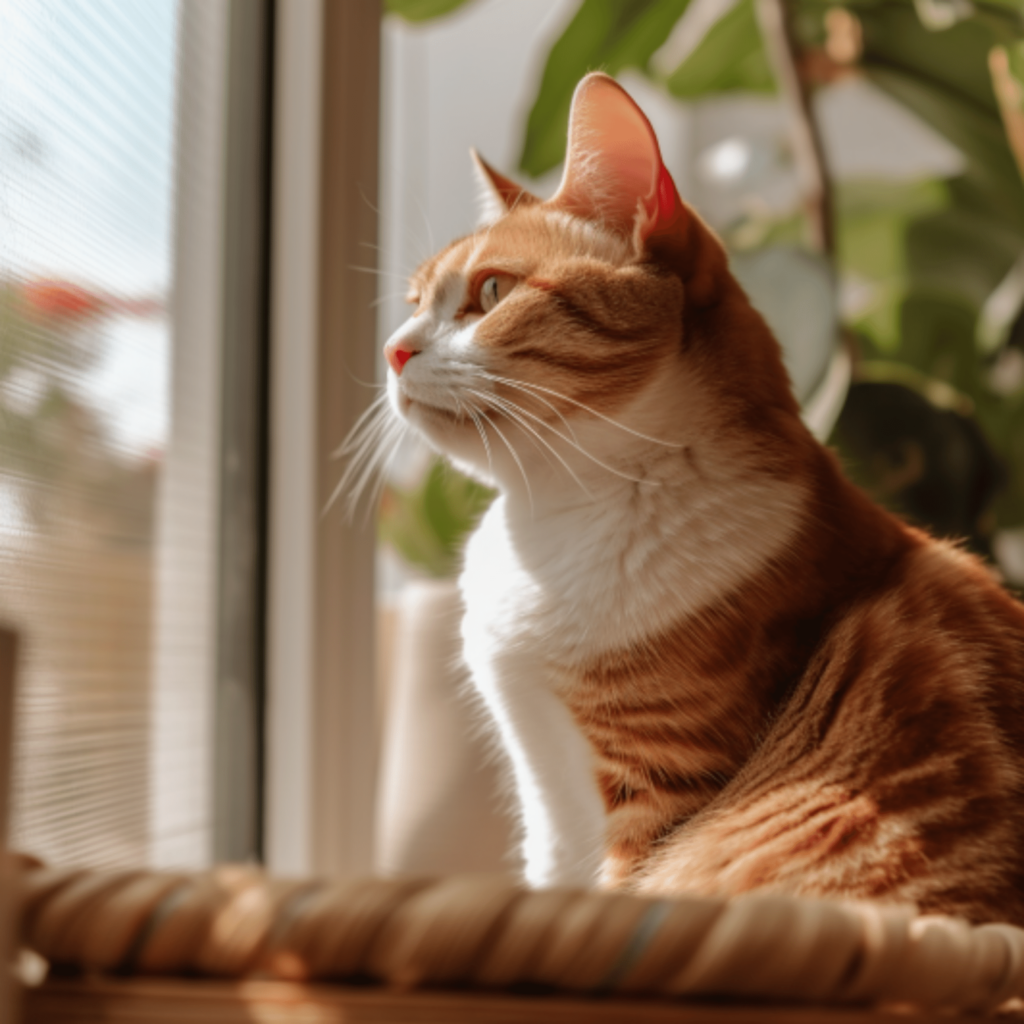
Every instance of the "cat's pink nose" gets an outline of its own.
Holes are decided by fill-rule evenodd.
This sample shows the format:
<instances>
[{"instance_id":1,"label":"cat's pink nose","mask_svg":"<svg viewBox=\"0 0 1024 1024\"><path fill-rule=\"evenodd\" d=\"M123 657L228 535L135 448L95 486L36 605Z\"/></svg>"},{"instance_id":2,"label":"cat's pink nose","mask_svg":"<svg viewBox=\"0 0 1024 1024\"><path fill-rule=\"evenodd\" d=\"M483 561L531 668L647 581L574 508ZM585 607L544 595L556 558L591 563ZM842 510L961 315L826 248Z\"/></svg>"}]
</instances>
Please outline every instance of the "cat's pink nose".
<instances>
[{"instance_id":1,"label":"cat's pink nose","mask_svg":"<svg viewBox=\"0 0 1024 1024\"><path fill-rule=\"evenodd\" d=\"M407 361L419 351L411 341L403 340L390 341L385 345L384 352L387 362L396 375L400 375Z\"/></svg>"}]
</instances>

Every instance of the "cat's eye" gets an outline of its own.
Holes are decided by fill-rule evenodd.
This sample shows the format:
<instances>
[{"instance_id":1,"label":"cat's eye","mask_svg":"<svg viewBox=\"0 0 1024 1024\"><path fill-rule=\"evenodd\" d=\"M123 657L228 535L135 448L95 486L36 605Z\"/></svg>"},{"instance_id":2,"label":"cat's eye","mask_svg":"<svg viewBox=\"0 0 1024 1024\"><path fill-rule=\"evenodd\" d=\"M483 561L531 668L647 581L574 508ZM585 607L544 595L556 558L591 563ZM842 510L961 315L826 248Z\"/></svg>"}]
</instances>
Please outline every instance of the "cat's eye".
<instances>
[{"instance_id":1,"label":"cat's eye","mask_svg":"<svg viewBox=\"0 0 1024 1024\"><path fill-rule=\"evenodd\" d=\"M501 301L505 298L512 289L516 280L508 274L493 274L487 276L480 287L479 296L479 306L485 314L489 312Z\"/></svg>"}]
</instances>

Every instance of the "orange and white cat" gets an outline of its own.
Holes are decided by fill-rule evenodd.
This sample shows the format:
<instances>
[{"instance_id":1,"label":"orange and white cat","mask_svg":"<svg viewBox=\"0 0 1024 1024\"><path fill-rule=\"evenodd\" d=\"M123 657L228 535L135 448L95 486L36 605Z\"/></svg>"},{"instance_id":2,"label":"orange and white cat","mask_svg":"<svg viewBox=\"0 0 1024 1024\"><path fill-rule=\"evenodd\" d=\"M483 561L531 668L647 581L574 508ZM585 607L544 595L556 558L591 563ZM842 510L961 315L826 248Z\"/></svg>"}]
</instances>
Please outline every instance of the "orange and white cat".
<instances>
[{"instance_id":1,"label":"orange and white cat","mask_svg":"<svg viewBox=\"0 0 1024 1024\"><path fill-rule=\"evenodd\" d=\"M773 891L915 902L921 909L1024 923L1024 612L972 556L909 527L876 506L844 478L833 455L805 430L774 338L731 275L722 245L678 196L646 117L614 80L596 73L581 81L573 101L565 176L555 197L543 203L478 160L492 210L488 225L429 259L411 278L412 315L386 343L391 408L457 464L501 492L468 544L463 575L465 659L510 758L522 815L526 879L534 886L603 884L643 893Z\"/></svg>"}]
</instances>

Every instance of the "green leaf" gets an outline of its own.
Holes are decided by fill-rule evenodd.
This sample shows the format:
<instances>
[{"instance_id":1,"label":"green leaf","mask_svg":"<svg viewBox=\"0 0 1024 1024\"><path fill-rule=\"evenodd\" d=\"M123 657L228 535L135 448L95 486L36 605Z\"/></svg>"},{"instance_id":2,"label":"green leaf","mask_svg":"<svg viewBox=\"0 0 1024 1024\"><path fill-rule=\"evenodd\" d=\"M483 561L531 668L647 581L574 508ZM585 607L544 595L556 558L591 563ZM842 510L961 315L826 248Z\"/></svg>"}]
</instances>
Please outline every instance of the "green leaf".
<instances>
[{"instance_id":1,"label":"green leaf","mask_svg":"<svg viewBox=\"0 0 1024 1024\"><path fill-rule=\"evenodd\" d=\"M953 208L912 222L906 231L906 256L913 284L920 291L928 290L938 296L955 298L978 310L1003 278L1021 250L1021 237L1014 232L983 221L965 210Z\"/></svg>"},{"instance_id":2,"label":"green leaf","mask_svg":"<svg viewBox=\"0 0 1024 1024\"><path fill-rule=\"evenodd\" d=\"M1024 189L997 114L988 112L933 84L927 83L904 72L872 68L869 73L875 83L910 108L949 139L964 155L967 165L965 177L975 192L977 202L987 207L993 215L1012 225L1014 229L1024 234Z\"/></svg>"},{"instance_id":3,"label":"green leaf","mask_svg":"<svg viewBox=\"0 0 1024 1024\"><path fill-rule=\"evenodd\" d=\"M421 22L431 20L446 15L467 4L471 0L385 0L385 11L390 14L395 14L411 22Z\"/></svg>"},{"instance_id":4,"label":"green leaf","mask_svg":"<svg viewBox=\"0 0 1024 1024\"><path fill-rule=\"evenodd\" d=\"M529 114L519 169L532 176L539 176L563 161L572 95L580 79L590 71L601 70L614 75L628 66L644 70L651 56L663 43L676 22L689 5L690 0L583 0L575 16L549 52L537 93Z\"/></svg>"},{"instance_id":5,"label":"green leaf","mask_svg":"<svg viewBox=\"0 0 1024 1024\"><path fill-rule=\"evenodd\" d=\"M1004 20L1009 25L1014 27L1019 31L1024 30L1024 4L1019 0L974 0L974 5L980 15L985 16L997 17Z\"/></svg>"},{"instance_id":6,"label":"green leaf","mask_svg":"<svg viewBox=\"0 0 1024 1024\"><path fill-rule=\"evenodd\" d=\"M417 492L406 492L387 487L382 498L378 527L381 540L392 546L407 564L432 576L443 576L448 568L448 556L438 540L422 510L421 495Z\"/></svg>"},{"instance_id":7,"label":"green leaf","mask_svg":"<svg viewBox=\"0 0 1024 1024\"><path fill-rule=\"evenodd\" d=\"M1024 83L1024 43L1017 41L1012 41L1005 46L1007 53L1010 71L1013 76L1019 85Z\"/></svg>"},{"instance_id":8,"label":"green leaf","mask_svg":"<svg viewBox=\"0 0 1024 1024\"><path fill-rule=\"evenodd\" d=\"M910 271L906 256L905 237L911 219L934 213L947 207L950 201L949 190L943 182L925 180L918 182L857 181L836 183L837 261L841 272L863 281L874 289L874 298L871 306L856 318L854 325L871 338L880 353L892 353L899 349L899 310L909 285Z\"/></svg>"},{"instance_id":9,"label":"green leaf","mask_svg":"<svg viewBox=\"0 0 1024 1024\"><path fill-rule=\"evenodd\" d=\"M942 32L927 31L919 22L910 4L888 1L857 10L864 30L863 67L875 83L924 119L959 148L968 162L963 189L974 192L974 206L987 208L993 217L1009 221L1024 234L1024 189L1006 138L994 95L988 65L988 54L995 44L1009 40L1007 30L994 31L989 24L975 17Z\"/></svg>"},{"instance_id":10,"label":"green leaf","mask_svg":"<svg viewBox=\"0 0 1024 1024\"><path fill-rule=\"evenodd\" d=\"M997 108L987 64L988 53L996 40L988 27L974 19L961 22L944 31L930 31L921 24L911 3L894 3L890 1L858 12L864 36L862 64L868 68L886 68L911 75L923 84L931 84L996 114Z\"/></svg>"},{"instance_id":11,"label":"green leaf","mask_svg":"<svg viewBox=\"0 0 1024 1024\"><path fill-rule=\"evenodd\" d=\"M950 204L950 191L948 182L937 179L902 180L898 181L871 178L838 181L834 183L834 190L836 214L845 225L863 219L892 218L903 221L910 217L928 215L947 208Z\"/></svg>"},{"instance_id":12,"label":"green leaf","mask_svg":"<svg viewBox=\"0 0 1024 1024\"><path fill-rule=\"evenodd\" d=\"M392 546L410 566L435 577L450 576L457 571L464 541L494 497L494 492L459 473L437 458L431 465L420 485L407 491L391 487L385 490L378 521L381 539Z\"/></svg>"},{"instance_id":13,"label":"green leaf","mask_svg":"<svg viewBox=\"0 0 1024 1024\"><path fill-rule=\"evenodd\" d=\"M693 98L717 92L740 91L775 92L773 75L765 54L752 0L742 0L715 23L687 59L667 78L666 85L672 94L681 98Z\"/></svg>"},{"instance_id":14,"label":"green leaf","mask_svg":"<svg viewBox=\"0 0 1024 1024\"><path fill-rule=\"evenodd\" d=\"M904 301L901 311L901 342L899 354L902 360L930 377L948 384L959 392L973 396L977 394L981 385L980 368L974 343L976 307L951 296L943 297L931 292L913 292Z\"/></svg>"}]
</instances>

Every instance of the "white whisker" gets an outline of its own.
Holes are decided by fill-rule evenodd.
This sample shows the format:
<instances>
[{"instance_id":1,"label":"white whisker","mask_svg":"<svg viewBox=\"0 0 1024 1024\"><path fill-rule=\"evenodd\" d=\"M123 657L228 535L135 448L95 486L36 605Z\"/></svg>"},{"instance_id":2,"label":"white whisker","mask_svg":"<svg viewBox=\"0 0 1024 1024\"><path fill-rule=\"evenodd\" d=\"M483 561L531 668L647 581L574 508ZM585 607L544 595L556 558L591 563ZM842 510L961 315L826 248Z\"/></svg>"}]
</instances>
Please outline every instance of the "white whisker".
<instances>
[{"instance_id":1,"label":"white whisker","mask_svg":"<svg viewBox=\"0 0 1024 1024\"><path fill-rule=\"evenodd\" d=\"M417 198L416 203L427 231L430 248L429 252L436 252L437 248L434 242L434 238L430 221L424 208L421 201Z\"/></svg>"},{"instance_id":2,"label":"white whisker","mask_svg":"<svg viewBox=\"0 0 1024 1024\"><path fill-rule=\"evenodd\" d=\"M585 411L611 425L641 439L670 448L684 448L684 445L655 438L622 424L606 415L579 401L547 387L527 382L519 381L520 386L533 390L537 390L571 404ZM500 378L485 371L483 376L501 383L508 383L507 379Z\"/></svg>"},{"instance_id":3,"label":"white whisker","mask_svg":"<svg viewBox=\"0 0 1024 1024\"><path fill-rule=\"evenodd\" d=\"M398 291L378 295L376 299L370 303L369 308L374 309L387 302L402 298L403 302L408 291L403 289Z\"/></svg>"},{"instance_id":4,"label":"white whisker","mask_svg":"<svg viewBox=\"0 0 1024 1024\"><path fill-rule=\"evenodd\" d=\"M657 485L657 481L647 481L627 474L609 465L594 455L573 439L569 438L562 434L550 423L520 407L516 406L521 413L529 417L547 428L581 454L607 471L621 478L634 483L649 483ZM498 402L507 401L491 396Z\"/></svg>"},{"instance_id":5,"label":"white whisker","mask_svg":"<svg viewBox=\"0 0 1024 1024\"><path fill-rule=\"evenodd\" d=\"M396 420L387 404L387 394L383 393L360 415L345 440L333 454L334 457L346 457L348 461L338 483L332 492L320 516L327 514L341 495L346 493L346 517L351 521L359 502L370 484L376 480L367 514L375 508L386 474L408 428L402 421Z\"/></svg>"},{"instance_id":6,"label":"white whisker","mask_svg":"<svg viewBox=\"0 0 1024 1024\"><path fill-rule=\"evenodd\" d=\"M360 197L367 207L376 215L380 216L380 209L369 199L361 185L359 187L359 193ZM369 243L361 243L365 245Z\"/></svg>"},{"instance_id":7,"label":"white whisker","mask_svg":"<svg viewBox=\"0 0 1024 1024\"><path fill-rule=\"evenodd\" d=\"M368 423L373 417L377 417L379 422L385 422L391 418L388 410L384 407L388 397L386 392L379 395L363 412L356 420L342 444L330 454L332 458L338 458L351 452L357 443L361 443L360 435L364 429L375 429L375 427L369 427Z\"/></svg>"},{"instance_id":8,"label":"white whisker","mask_svg":"<svg viewBox=\"0 0 1024 1024\"><path fill-rule=\"evenodd\" d=\"M491 380L521 391L536 401L541 403L552 411L564 425L575 441L577 439L570 423L557 407L542 397L531 392L522 382L490 373L484 374Z\"/></svg>"},{"instance_id":9,"label":"white whisker","mask_svg":"<svg viewBox=\"0 0 1024 1024\"><path fill-rule=\"evenodd\" d=\"M509 450L521 473L527 490L532 516L534 512L534 504L532 494L532 490L525 470L518 454L507 438L485 411L479 410L478 414L488 423L490 424Z\"/></svg>"},{"instance_id":10,"label":"white whisker","mask_svg":"<svg viewBox=\"0 0 1024 1024\"><path fill-rule=\"evenodd\" d=\"M407 283L408 279L404 274L393 271L385 270L380 268L355 265L348 265L347 269L355 271L383 277L391 277Z\"/></svg>"},{"instance_id":11,"label":"white whisker","mask_svg":"<svg viewBox=\"0 0 1024 1024\"><path fill-rule=\"evenodd\" d=\"M353 474L358 473L366 460L372 456L382 441L390 432L390 427L386 418L381 417L362 432L358 441L347 454L350 458L345 472L351 480Z\"/></svg>"},{"instance_id":12,"label":"white whisker","mask_svg":"<svg viewBox=\"0 0 1024 1024\"><path fill-rule=\"evenodd\" d=\"M473 391L472 393L484 400L492 411L500 413L517 424L532 435L529 439L548 464L553 465L549 455L550 445L546 444L537 432L530 427L517 412L511 403L506 403L495 396Z\"/></svg>"},{"instance_id":13,"label":"white whisker","mask_svg":"<svg viewBox=\"0 0 1024 1024\"><path fill-rule=\"evenodd\" d=\"M387 389L387 382L371 381L367 381L356 375L346 364L345 371L350 379L362 387L381 392Z\"/></svg>"},{"instance_id":14,"label":"white whisker","mask_svg":"<svg viewBox=\"0 0 1024 1024\"><path fill-rule=\"evenodd\" d=\"M351 521L362 496L374 479L383 480L386 466L390 466L394 454L404 435L404 425L392 420L391 427L374 447L371 455L349 490L349 494L346 500L346 511ZM375 506L370 502L367 509L367 515Z\"/></svg>"},{"instance_id":15,"label":"white whisker","mask_svg":"<svg viewBox=\"0 0 1024 1024\"><path fill-rule=\"evenodd\" d=\"M489 470L492 480L496 479L494 469L491 449L489 441L486 434L486 430L481 423L477 410L467 404L467 411L474 423L483 443L487 457Z\"/></svg>"},{"instance_id":16,"label":"white whisker","mask_svg":"<svg viewBox=\"0 0 1024 1024\"><path fill-rule=\"evenodd\" d=\"M520 414L531 416L527 411L512 403L493 395L485 395L472 389L471 393L484 400L492 403L496 408L512 418L531 434L542 447L542 452L546 449L554 456L589 498L594 497L567 462ZM558 432L554 431L559 438L563 437ZM545 422L536 417L532 417L540 422Z\"/></svg>"},{"instance_id":17,"label":"white whisker","mask_svg":"<svg viewBox=\"0 0 1024 1024\"><path fill-rule=\"evenodd\" d=\"M377 479L366 508L366 517L368 518L372 511L379 508L382 495L387 482L396 456L407 434L407 429L401 424L402 428L397 433L388 455L377 475Z\"/></svg>"},{"instance_id":18,"label":"white whisker","mask_svg":"<svg viewBox=\"0 0 1024 1024\"><path fill-rule=\"evenodd\" d=\"M379 244L364 241L360 241L359 246L373 250L379 253L385 253L385 247Z\"/></svg>"},{"instance_id":19,"label":"white whisker","mask_svg":"<svg viewBox=\"0 0 1024 1024\"><path fill-rule=\"evenodd\" d=\"M371 462L380 446L385 442L392 432L390 424L385 420L380 420L364 431L359 441L347 455L348 461L342 477L349 483L353 482L367 464Z\"/></svg>"}]
</instances>

